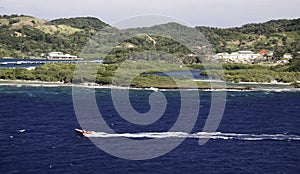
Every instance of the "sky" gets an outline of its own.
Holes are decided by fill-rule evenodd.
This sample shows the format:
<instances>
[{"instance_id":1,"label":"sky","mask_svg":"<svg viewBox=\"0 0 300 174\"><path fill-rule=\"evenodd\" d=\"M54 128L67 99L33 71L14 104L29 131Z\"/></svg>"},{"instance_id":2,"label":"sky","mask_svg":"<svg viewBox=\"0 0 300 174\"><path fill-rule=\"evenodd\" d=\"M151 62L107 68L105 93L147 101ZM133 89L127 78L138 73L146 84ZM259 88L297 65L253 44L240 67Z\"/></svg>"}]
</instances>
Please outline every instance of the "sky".
<instances>
[{"instance_id":1,"label":"sky","mask_svg":"<svg viewBox=\"0 0 300 174\"><path fill-rule=\"evenodd\" d=\"M134 16L151 14L156 15L163 15L178 19L193 26L205 26L220 27L224 28L229 27L235 27L243 25L243 24L265 22L272 19L291 19L300 17L300 0L0 0L0 14L22 14L29 15L48 20L60 18L64 18L82 16L91 16L96 17L109 24L115 23L125 18L129 18Z\"/></svg>"}]
</instances>

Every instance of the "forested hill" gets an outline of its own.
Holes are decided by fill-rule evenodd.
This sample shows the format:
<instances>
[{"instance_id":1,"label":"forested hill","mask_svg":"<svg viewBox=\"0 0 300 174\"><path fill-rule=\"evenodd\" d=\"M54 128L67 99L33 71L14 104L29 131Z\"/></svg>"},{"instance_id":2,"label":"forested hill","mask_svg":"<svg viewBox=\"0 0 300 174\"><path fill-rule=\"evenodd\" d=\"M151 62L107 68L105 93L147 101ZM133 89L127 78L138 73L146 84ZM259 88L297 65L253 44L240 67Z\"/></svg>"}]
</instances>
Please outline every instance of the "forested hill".
<instances>
[{"instance_id":1,"label":"forested hill","mask_svg":"<svg viewBox=\"0 0 300 174\"><path fill-rule=\"evenodd\" d=\"M82 29L99 31L100 30L104 27L108 26L109 25L105 23L97 18L93 17L77 17L75 18L65 18L57 19L50 21L45 24L50 25L67 25L76 28Z\"/></svg>"},{"instance_id":2,"label":"forested hill","mask_svg":"<svg viewBox=\"0 0 300 174\"><path fill-rule=\"evenodd\" d=\"M39 57L41 53L47 53L53 51L60 51L71 54L79 55L86 42L98 31L109 25L98 19L93 17L87 17L65 18L49 21L29 16L21 15L2 15L0 18L0 57ZM300 18L291 20L273 20L265 23L255 24L248 24L241 27L224 29L208 27L197 27L212 44L217 52L231 52L241 50L247 50L258 51L261 49L267 49L273 51L280 56L286 53L291 53L295 55L300 49ZM147 37L145 37L145 43L143 43L143 38L139 38L139 42L131 42L131 47L140 47L140 45L147 45ZM171 45L162 43L156 45ZM154 48L160 50L165 50L158 48Z\"/></svg>"},{"instance_id":3,"label":"forested hill","mask_svg":"<svg viewBox=\"0 0 300 174\"><path fill-rule=\"evenodd\" d=\"M242 27L229 28L221 29L223 28L203 27L195 27L203 33L212 44L217 52L231 52L241 50L249 50L258 51L262 49L267 49L275 52L278 56L282 56L285 53L292 53L296 56L297 51L300 51L300 18L296 19L288 20L287 19L279 20L272 20L264 23L250 24L243 25Z\"/></svg>"},{"instance_id":4,"label":"forested hill","mask_svg":"<svg viewBox=\"0 0 300 174\"><path fill-rule=\"evenodd\" d=\"M65 19L59 19L48 21L30 16L20 15L2 15L0 18L0 57L39 57L41 53L47 53L53 51L60 51L72 54L79 55L81 50L89 39L99 30L108 25L96 18L90 17L80 17Z\"/></svg>"}]
</instances>

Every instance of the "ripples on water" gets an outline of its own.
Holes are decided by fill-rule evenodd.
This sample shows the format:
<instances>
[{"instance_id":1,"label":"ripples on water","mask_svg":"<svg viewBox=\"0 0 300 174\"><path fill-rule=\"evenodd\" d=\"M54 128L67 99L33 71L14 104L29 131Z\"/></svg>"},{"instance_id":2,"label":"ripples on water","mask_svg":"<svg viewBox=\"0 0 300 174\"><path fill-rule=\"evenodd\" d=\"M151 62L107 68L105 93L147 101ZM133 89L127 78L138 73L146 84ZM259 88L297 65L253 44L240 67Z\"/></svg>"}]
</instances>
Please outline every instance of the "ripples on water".
<instances>
[{"instance_id":1,"label":"ripples on water","mask_svg":"<svg viewBox=\"0 0 300 174\"><path fill-rule=\"evenodd\" d=\"M184 142L175 149L161 157L144 161L130 161L117 158L107 154L95 146L89 139L74 132L74 128L80 128L74 112L70 87L48 87L0 86L0 145L0 173L125 173L255 173L297 173L300 169L300 154L299 143L300 130L299 107L300 92L294 91L245 91L241 92L235 91L228 92L226 109L217 133L201 133L204 124L209 110L210 102L210 91L200 91L201 106L198 121L191 133L183 132L166 132L174 123L179 112L180 100L178 92L174 91L163 91L169 102L165 114L159 121L147 126L141 126L130 124L120 117L112 105L109 89L96 89L97 102L106 121L117 133L113 134L97 132L94 136L103 138L119 136L136 139L143 138L186 138ZM150 108L147 100L152 91L132 90L130 94L133 106L140 112L147 112ZM198 138L212 138L202 146L198 145Z\"/></svg>"}]
</instances>

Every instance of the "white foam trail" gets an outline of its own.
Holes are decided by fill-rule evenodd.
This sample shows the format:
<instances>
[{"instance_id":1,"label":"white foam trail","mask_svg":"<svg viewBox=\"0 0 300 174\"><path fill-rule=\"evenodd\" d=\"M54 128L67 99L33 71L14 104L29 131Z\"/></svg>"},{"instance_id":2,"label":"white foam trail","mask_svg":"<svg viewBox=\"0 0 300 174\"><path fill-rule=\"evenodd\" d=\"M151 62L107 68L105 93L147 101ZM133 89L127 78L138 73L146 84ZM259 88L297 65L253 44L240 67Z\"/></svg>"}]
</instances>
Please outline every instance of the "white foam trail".
<instances>
[{"instance_id":1,"label":"white foam trail","mask_svg":"<svg viewBox=\"0 0 300 174\"><path fill-rule=\"evenodd\" d=\"M91 131L91 133L89 134L85 134L86 137L111 138L123 137L126 138L186 138L201 139L199 138L208 139L214 139L233 140L231 139L238 140L254 141L265 140L296 140L294 141L300 140L300 135L278 134L247 134L233 133L211 132L199 132L188 134L190 133L180 132L154 132L132 133L113 133L97 132Z\"/></svg>"}]
</instances>

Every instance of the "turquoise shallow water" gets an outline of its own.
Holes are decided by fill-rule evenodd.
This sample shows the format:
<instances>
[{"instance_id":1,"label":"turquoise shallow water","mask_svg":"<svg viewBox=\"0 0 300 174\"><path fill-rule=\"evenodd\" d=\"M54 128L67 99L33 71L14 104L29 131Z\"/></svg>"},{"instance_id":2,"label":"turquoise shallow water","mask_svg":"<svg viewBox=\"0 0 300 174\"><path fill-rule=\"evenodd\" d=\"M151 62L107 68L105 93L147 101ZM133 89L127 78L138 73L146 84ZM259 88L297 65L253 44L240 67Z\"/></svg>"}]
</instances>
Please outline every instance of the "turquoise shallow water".
<instances>
[{"instance_id":1,"label":"turquoise shallow water","mask_svg":"<svg viewBox=\"0 0 300 174\"><path fill-rule=\"evenodd\" d=\"M74 110L72 99L72 87L52 87L0 86L0 173L296 173L300 170L300 143L298 139L300 135L300 116L299 112L300 106L300 92L294 91L271 90L257 91L227 91L227 96L225 112L216 134L209 135L211 139L204 145L199 146L198 141L201 136L201 132L210 108L211 91L200 91L200 114L191 133L184 132L180 134L166 133L174 124L180 109L180 96L178 91L162 91L168 102L167 109L162 118L150 125L143 126L130 123L120 117L112 103L109 89L96 89L96 95L98 106L107 123L118 135L142 140L146 138L157 138L157 136L170 136L174 138L187 138L173 150L166 154L157 158L141 161L132 161L118 158L106 153L93 144L91 140L74 132L74 128L80 128ZM131 103L138 112L145 113L150 109L148 98L152 91L142 90L130 90ZM133 137L139 132L140 137ZM156 134L157 132L166 134ZM121 133L130 133L125 135Z\"/></svg>"}]
</instances>

